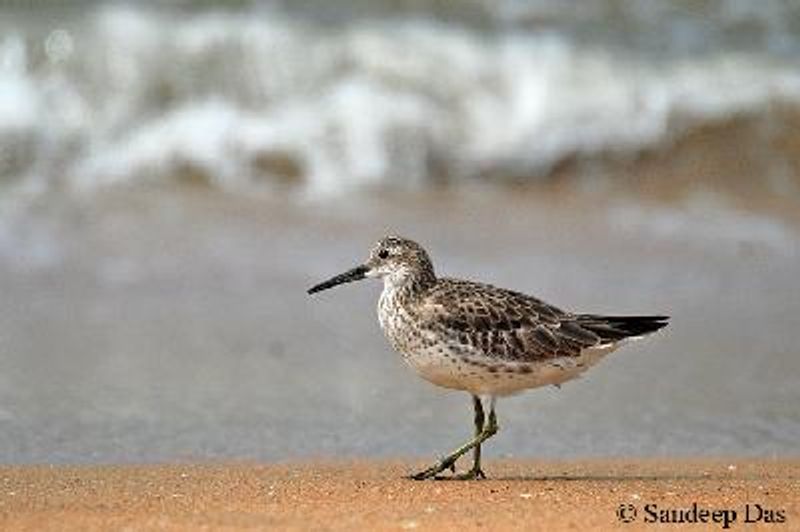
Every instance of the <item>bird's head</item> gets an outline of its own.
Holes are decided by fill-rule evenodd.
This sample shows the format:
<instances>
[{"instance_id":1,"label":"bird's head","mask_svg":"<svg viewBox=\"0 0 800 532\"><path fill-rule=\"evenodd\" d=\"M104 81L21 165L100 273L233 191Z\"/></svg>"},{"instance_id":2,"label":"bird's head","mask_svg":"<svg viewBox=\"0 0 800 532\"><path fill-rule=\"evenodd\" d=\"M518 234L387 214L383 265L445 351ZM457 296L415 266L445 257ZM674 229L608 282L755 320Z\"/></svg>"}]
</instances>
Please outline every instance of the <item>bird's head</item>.
<instances>
[{"instance_id":1,"label":"bird's head","mask_svg":"<svg viewBox=\"0 0 800 532\"><path fill-rule=\"evenodd\" d=\"M318 284L309 289L307 293L312 294L338 285L359 280L370 277L383 278L385 285L397 288L415 284L424 287L427 283L435 281L435 276L432 264L426 251L417 243L405 238L394 236L388 236L377 242L371 251L366 262L326 281Z\"/></svg>"}]
</instances>

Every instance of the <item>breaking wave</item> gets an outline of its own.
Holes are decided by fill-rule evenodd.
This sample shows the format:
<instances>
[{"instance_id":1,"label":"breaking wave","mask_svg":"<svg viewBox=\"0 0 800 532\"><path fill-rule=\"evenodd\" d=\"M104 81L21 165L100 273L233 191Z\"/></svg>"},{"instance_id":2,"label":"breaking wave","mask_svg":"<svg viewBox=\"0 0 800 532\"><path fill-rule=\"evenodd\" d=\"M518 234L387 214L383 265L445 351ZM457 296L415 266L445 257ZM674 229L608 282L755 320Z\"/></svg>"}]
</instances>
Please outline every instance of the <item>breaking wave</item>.
<instances>
[{"instance_id":1,"label":"breaking wave","mask_svg":"<svg viewBox=\"0 0 800 532\"><path fill-rule=\"evenodd\" d=\"M571 158L633 153L667 144L690 127L760 113L774 105L800 106L800 65L782 55L759 49L711 49L695 54L678 53L654 54L613 44L576 39L571 33L516 26L490 30L421 17L356 19L329 25L272 9L178 13L149 8L114 5L99 8L87 19L65 17L59 24L14 25L0 33L0 181L31 191L61 189L89 191L115 184L197 181L227 190L250 190L254 186L327 194L370 185L420 186L430 182L543 178L560 162ZM531 14L503 1L502 16L529 20Z\"/></svg>"}]
</instances>

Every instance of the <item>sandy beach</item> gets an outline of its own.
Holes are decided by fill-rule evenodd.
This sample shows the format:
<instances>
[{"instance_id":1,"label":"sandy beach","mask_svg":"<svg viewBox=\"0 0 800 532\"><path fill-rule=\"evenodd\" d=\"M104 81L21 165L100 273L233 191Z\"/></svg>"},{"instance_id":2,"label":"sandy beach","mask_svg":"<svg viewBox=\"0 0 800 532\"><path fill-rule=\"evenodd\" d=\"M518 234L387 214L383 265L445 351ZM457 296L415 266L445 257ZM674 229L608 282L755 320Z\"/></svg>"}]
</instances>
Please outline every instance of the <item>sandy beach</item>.
<instances>
[{"instance_id":1,"label":"sandy beach","mask_svg":"<svg viewBox=\"0 0 800 532\"><path fill-rule=\"evenodd\" d=\"M476 482L410 481L402 476L421 463L396 461L308 462L276 464L200 464L73 466L24 466L0 468L0 527L4 530L158 530L255 529L308 530L570 530L647 529L663 525L650 523L661 510L690 510L683 518L704 520L695 529L724 529L726 515L731 529L754 527L753 521L769 530L793 530L800 524L800 460L678 459L615 460L577 461L488 461L489 480Z\"/></svg>"},{"instance_id":2,"label":"sandy beach","mask_svg":"<svg viewBox=\"0 0 800 532\"><path fill-rule=\"evenodd\" d=\"M799 301L791 291L798 269L797 217L721 205L698 208L692 202L648 205L615 197L602 203L593 192L521 191L375 199L368 204L284 208L204 193L108 195L103 204L45 212L24 238L36 268L13 255L3 265L2 361L7 371L0 376L0 468L0 530L679 530L681 525L644 522L661 519L704 520L691 530L739 529L792 530L800 528L800 459L796 458L798 357L793 338ZM676 318L664 335L621 352L579 382L503 400L498 407L502 432L487 448L487 482L409 482L402 477L463 438L472 427L467 396L437 390L407 371L386 345L373 316L377 285L342 290L333 297L309 301L304 289L359 259L375 236L389 230L426 237L444 271L515 287L576 308L610 311L664 310ZM53 242L52 258L32 244ZM697 456L693 459L654 459L647 456ZM612 460L584 460L588 456L619 456Z\"/></svg>"}]
</instances>

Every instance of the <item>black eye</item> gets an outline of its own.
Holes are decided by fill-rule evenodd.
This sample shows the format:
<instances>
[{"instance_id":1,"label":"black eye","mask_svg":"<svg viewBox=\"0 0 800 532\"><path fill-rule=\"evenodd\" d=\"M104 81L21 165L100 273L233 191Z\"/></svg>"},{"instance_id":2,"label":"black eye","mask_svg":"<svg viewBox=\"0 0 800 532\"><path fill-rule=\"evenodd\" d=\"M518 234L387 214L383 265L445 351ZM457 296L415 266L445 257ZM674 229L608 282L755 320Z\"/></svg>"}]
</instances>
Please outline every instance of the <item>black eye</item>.
<instances>
[{"instance_id":1,"label":"black eye","mask_svg":"<svg viewBox=\"0 0 800 532\"><path fill-rule=\"evenodd\" d=\"M381 249L378 253L378 257L382 259L384 259L388 258L389 254L388 250L386 249Z\"/></svg>"}]
</instances>

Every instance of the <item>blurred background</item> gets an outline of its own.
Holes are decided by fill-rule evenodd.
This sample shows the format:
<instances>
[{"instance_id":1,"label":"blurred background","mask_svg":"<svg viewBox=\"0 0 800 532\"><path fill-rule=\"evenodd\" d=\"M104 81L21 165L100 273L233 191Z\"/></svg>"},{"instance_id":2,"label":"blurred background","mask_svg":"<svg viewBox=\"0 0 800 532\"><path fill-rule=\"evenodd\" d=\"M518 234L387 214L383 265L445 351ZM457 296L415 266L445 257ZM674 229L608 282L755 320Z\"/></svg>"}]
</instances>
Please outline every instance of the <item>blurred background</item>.
<instances>
[{"instance_id":1,"label":"blurred background","mask_svg":"<svg viewBox=\"0 0 800 532\"><path fill-rule=\"evenodd\" d=\"M800 357L796 339L800 302L800 5L790 1L338 0L130 2L0 0L0 461L5 463L255 459L264 460L330 456L429 456L464 439L472 429L469 396L434 388L408 371L383 338L374 315L380 284L368 281L308 298L305 288L362 261L375 240L389 232L413 237L429 249L440 274L471 278L532 293L564 308L595 313L670 313L674 321L664 333L617 352L578 381L500 401L501 436L494 441L489 456L543 457L718 454L766 456L796 454L800 433Z\"/></svg>"}]
</instances>

